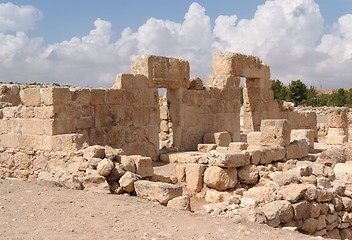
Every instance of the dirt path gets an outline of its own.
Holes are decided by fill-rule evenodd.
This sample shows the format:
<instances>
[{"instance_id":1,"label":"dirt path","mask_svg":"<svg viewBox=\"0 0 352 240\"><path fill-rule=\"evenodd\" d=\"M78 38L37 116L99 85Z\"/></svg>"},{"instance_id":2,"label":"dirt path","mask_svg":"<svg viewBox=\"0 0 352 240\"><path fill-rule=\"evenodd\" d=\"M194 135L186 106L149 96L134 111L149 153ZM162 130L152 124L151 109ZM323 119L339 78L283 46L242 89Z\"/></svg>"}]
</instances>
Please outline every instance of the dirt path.
<instances>
[{"instance_id":1,"label":"dirt path","mask_svg":"<svg viewBox=\"0 0 352 240\"><path fill-rule=\"evenodd\" d=\"M259 239L263 240L282 239L314 239L298 233L285 230L274 229L267 226L249 223L239 224L230 218L223 218L171 209L139 198L122 195L99 194L80 191L69 190L56 186L52 183L34 182L29 182L13 179L0 179L0 239L107 239L219 239Z\"/></svg>"}]
</instances>

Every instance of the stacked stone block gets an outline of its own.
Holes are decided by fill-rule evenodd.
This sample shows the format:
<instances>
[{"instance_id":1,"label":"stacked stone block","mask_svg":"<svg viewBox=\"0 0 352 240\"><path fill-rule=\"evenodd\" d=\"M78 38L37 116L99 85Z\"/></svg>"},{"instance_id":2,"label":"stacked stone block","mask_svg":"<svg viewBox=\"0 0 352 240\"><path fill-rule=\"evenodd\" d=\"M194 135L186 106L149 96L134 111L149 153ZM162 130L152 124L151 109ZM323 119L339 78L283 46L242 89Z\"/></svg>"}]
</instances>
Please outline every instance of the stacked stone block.
<instances>
[{"instance_id":1,"label":"stacked stone block","mask_svg":"<svg viewBox=\"0 0 352 240\"><path fill-rule=\"evenodd\" d=\"M328 116L328 133L325 140L326 144L333 145L341 145L347 142L348 142L349 136L348 130L349 124L347 114L349 109L345 108L335 108L330 111L330 112Z\"/></svg>"}]
</instances>

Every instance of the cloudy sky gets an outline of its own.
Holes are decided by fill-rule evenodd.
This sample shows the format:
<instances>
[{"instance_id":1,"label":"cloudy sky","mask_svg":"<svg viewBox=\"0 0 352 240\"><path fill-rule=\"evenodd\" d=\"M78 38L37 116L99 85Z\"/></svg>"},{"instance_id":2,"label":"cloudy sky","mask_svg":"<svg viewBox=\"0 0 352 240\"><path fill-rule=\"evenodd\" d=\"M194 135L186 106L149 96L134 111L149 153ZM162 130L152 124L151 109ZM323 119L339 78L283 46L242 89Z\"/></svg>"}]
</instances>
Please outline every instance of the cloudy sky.
<instances>
[{"instance_id":1,"label":"cloudy sky","mask_svg":"<svg viewBox=\"0 0 352 240\"><path fill-rule=\"evenodd\" d=\"M241 1L225 0L219 1L207 0L195 2L187 0L182 1L144 0L115 1L81 0L70 1L66 0L55 1L39 0L16 0L9 2L0 2L0 82L33 82L66 84L87 87L112 87L116 74L120 72L128 73L130 64L134 56L144 54L152 54L169 56L187 59L191 65L191 76L200 76L204 81L211 72L212 53L219 51L231 51L257 55L271 66L272 79L279 79L287 83L293 80L300 79L308 85L312 85L318 88L352 88L352 0L261 0Z\"/></svg>"}]
</instances>

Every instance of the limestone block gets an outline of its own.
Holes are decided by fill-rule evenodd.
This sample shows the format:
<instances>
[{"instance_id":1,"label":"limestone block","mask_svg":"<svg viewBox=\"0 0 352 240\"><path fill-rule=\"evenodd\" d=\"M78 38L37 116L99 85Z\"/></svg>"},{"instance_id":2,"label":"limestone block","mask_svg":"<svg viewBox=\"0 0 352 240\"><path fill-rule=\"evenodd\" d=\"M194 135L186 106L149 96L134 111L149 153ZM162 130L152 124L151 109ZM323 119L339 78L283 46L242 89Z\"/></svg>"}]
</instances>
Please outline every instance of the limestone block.
<instances>
[{"instance_id":1,"label":"limestone block","mask_svg":"<svg viewBox=\"0 0 352 240\"><path fill-rule=\"evenodd\" d=\"M260 161L262 153L261 150L257 149L249 149L251 150L247 150L243 151L249 153L250 157L250 163L254 165L258 165Z\"/></svg>"},{"instance_id":2,"label":"limestone block","mask_svg":"<svg viewBox=\"0 0 352 240\"><path fill-rule=\"evenodd\" d=\"M97 145L93 145L95 146L90 146L83 150L83 157L88 160L92 158L101 158L101 159L105 158L105 147Z\"/></svg>"},{"instance_id":3,"label":"limestone block","mask_svg":"<svg viewBox=\"0 0 352 240\"><path fill-rule=\"evenodd\" d=\"M71 100L71 93L69 89L70 88L60 87L53 87L51 88L40 88L40 90L41 102L45 105L68 105Z\"/></svg>"},{"instance_id":4,"label":"limestone block","mask_svg":"<svg viewBox=\"0 0 352 240\"><path fill-rule=\"evenodd\" d=\"M334 196L332 192L332 191L327 190L323 189L317 189L317 196L316 201L321 203L322 202L328 202L332 200Z\"/></svg>"},{"instance_id":5,"label":"limestone block","mask_svg":"<svg viewBox=\"0 0 352 240\"><path fill-rule=\"evenodd\" d=\"M334 166L338 163L345 163L346 161L346 157L343 149L337 148L330 148L332 149L328 149L319 154L317 158L316 163L321 163L330 166Z\"/></svg>"},{"instance_id":6,"label":"limestone block","mask_svg":"<svg viewBox=\"0 0 352 240\"><path fill-rule=\"evenodd\" d=\"M74 89L71 93L71 99L73 103L73 104L81 106L84 105L90 105L91 101L91 94L90 89Z\"/></svg>"},{"instance_id":7,"label":"limestone block","mask_svg":"<svg viewBox=\"0 0 352 240\"><path fill-rule=\"evenodd\" d=\"M36 107L32 110L34 110L34 117L40 119L49 119L54 118L55 114L54 111L54 107L52 106L44 106L40 107Z\"/></svg>"},{"instance_id":8,"label":"limestone block","mask_svg":"<svg viewBox=\"0 0 352 240\"><path fill-rule=\"evenodd\" d=\"M189 89L192 90L203 90L203 84L202 80L198 77L193 77L195 78L191 78L190 81Z\"/></svg>"},{"instance_id":9,"label":"limestone block","mask_svg":"<svg viewBox=\"0 0 352 240\"><path fill-rule=\"evenodd\" d=\"M302 139L305 139L307 142L309 146L309 150L311 151L314 150L314 130L310 129L292 129L291 132L291 141Z\"/></svg>"},{"instance_id":10,"label":"limestone block","mask_svg":"<svg viewBox=\"0 0 352 240\"><path fill-rule=\"evenodd\" d=\"M293 209L294 213L294 219L297 220L304 219L302 220L308 219L311 215L311 208L312 210L311 204L307 201L302 201L292 204ZM319 213L320 215L320 212Z\"/></svg>"},{"instance_id":11,"label":"limestone block","mask_svg":"<svg viewBox=\"0 0 352 240\"><path fill-rule=\"evenodd\" d=\"M298 139L300 140L295 140L288 145L286 147L286 159L300 159L308 156L309 148L309 146L306 140L304 139Z\"/></svg>"},{"instance_id":12,"label":"limestone block","mask_svg":"<svg viewBox=\"0 0 352 240\"><path fill-rule=\"evenodd\" d=\"M228 147L231 141L231 135L227 132L217 132L215 133L208 133L204 135L203 139L203 143L206 144L217 144L217 146L224 147Z\"/></svg>"},{"instance_id":13,"label":"limestone block","mask_svg":"<svg viewBox=\"0 0 352 240\"><path fill-rule=\"evenodd\" d=\"M19 139L20 135L18 134L3 134L1 135L0 136L0 143L2 147L9 148L15 148L15 149L19 147L20 145L20 141Z\"/></svg>"},{"instance_id":14,"label":"limestone block","mask_svg":"<svg viewBox=\"0 0 352 240\"><path fill-rule=\"evenodd\" d=\"M347 227L349 228L341 229L340 232L341 239L352 239L352 227Z\"/></svg>"},{"instance_id":15,"label":"limestone block","mask_svg":"<svg viewBox=\"0 0 352 240\"><path fill-rule=\"evenodd\" d=\"M186 180L186 166L183 164L176 164L174 171L174 175L176 176L179 183L181 182L185 182Z\"/></svg>"},{"instance_id":16,"label":"limestone block","mask_svg":"<svg viewBox=\"0 0 352 240\"><path fill-rule=\"evenodd\" d=\"M136 169L136 174L140 175L142 178L149 177L153 176L153 171L152 160L150 157L146 157L135 155L137 156L133 156L133 159L135 163Z\"/></svg>"},{"instance_id":17,"label":"limestone block","mask_svg":"<svg viewBox=\"0 0 352 240\"><path fill-rule=\"evenodd\" d=\"M32 88L27 88L20 91L20 95L21 101L24 106L39 106L41 103L40 92L40 88L38 87L34 87Z\"/></svg>"},{"instance_id":18,"label":"limestone block","mask_svg":"<svg viewBox=\"0 0 352 240\"><path fill-rule=\"evenodd\" d=\"M43 135L52 135L53 131L53 126L54 120L46 119L26 119L26 120L22 122L22 131L24 134Z\"/></svg>"},{"instance_id":19,"label":"limestone block","mask_svg":"<svg viewBox=\"0 0 352 240\"><path fill-rule=\"evenodd\" d=\"M238 151L246 150L248 147L248 143L240 142L231 142L229 145L229 150Z\"/></svg>"},{"instance_id":20,"label":"limestone block","mask_svg":"<svg viewBox=\"0 0 352 240\"><path fill-rule=\"evenodd\" d=\"M319 203L313 201L312 203L311 201L310 212L310 217L313 218L318 218L320 216L321 206Z\"/></svg>"},{"instance_id":21,"label":"limestone block","mask_svg":"<svg viewBox=\"0 0 352 240\"><path fill-rule=\"evenodd\" d=\"M248 145L253 146L259 146L261 145L260 140L261 142L261 132L251 132L247 134L247 141Z\"/></svg>"},{"instance_id":22,"label":"limestone block","mask_svg":"<svg viewBox=\"0 0 352 240\"><path fill-rule=\"evenodd\" d=\"M205 170L205 166L201 164L190 163L186 165L185 174L186 172L186 184L188 189L193 192L196 193L200 192L203 187L203 174Z\"/></svg>"},{"instance_id":23,"label":"limestone block","mask_svg":"<svg viewBox=\"0 0 352 240\"><path fill-rule=\"evenodd\" d=\"M264 213L268 220L268 225L273 227L277 227L280 223L286 223L290 222L293 218L294 216L292 205L291 203L285 200L277 200L279 201L274 201L266 204L262 207L260 208Z\"/></svg>"},{"instance_id":24,"label":"limestone block","mask_svg":"<svg viewBox=\"0 0 352 240\"><path fill-rule=\"evenodd\" d=\"M222 190L226 190L235 187L237 183L237 172L236 168L230 168L226 169L215 166L210 166L212 167L207 168L204 173L204 181L207 186L214 189L222 191Z\"/></svg>"},{"instance_id":25,"label":"limestone block","mask_svg":"<svg viewBox=\"0 0 352 240\"><path fill-rule=\"evenodd\" d=\"M340 233L339 229L335 228L330 231L327 231L326 235L325 236L326 238L333 239L341 239Z\"/></svg>"},{"instance_id":26,"label":"limestone block","mask_svg":"<svg viewBox=\"0 0 352 240\"><path fill-rule=\"evenodd\" d=\"M348 115L347 117L348 108L332 108L329 113L328 118L328 124L329 128L347 128L348 126Z\"/></svg>"},{"instance_id":27,"label":"limestone block","mask_svg":"<svg viewBox=\"0 0 352 240\"><path fill-rule=\"evenodd\" d=\"M106 104L111 105L117 105L122 106L126 104L126 93L124 90L116 89L107 89L105 93L106 93Z\"/></svg>"},{"instance_id":28,"label":"limestone block","mask_svg":"<svg viewBox=\"0 0 352 240\"><path fill-rule=\"evenodd\" d=\"M135 182L134 187L135 185L135 190L138 197L146 198L147 199L152 201L156 201L162 204L162 205L166 205L170 200L176 197L178 197L182 195L182 187L171 184L165 183L156 182L152 182L144 180L140 180L140 181Z\"/></svg>"},{"instance_id":29,"label":"limestone block","mask_svg":"<svg viewBox=\"0 0 352 240\"><path fill-rule=\"evenodd\" d=\"M79 179L81 182L85 191L86 190L93 192L108 193L110 193L109 186L104 177L96 173L92 173L94 174L89 174Z\"/></svg>"},{"instance_id":30,"label":"limestone block","mask_svg":"<svg viewBox=\"0 0 352 240\"><path fill-rule=\"evenodd\" d=\"M190 197L185 195L186 196L182 196L176 197L168 201L167 206L168 207L176 209L189 211L191 210L190 203Z\"/></svg>"},{"instance_id":31,"label":"limestone block","mask_svg":"<svg viewBox=\"0 0 352 240\"><path fill-rule=\"evenodd\" d=\"M204 152L206 153L216 149L217 147L217 145L215 144L199 144L198 143L197 148L199 152Z\"/></svg>"},{"instance_id":32,"label":"limestone block","mask_svg":"<svg viewBox=\"0 0 352 240\"><path fill-rule=\"evenodd\" d=\"M284 200L287 200L291 202L292 203L296 203L304 194L306 192L307 186L306 186L302 184L297 184L293 183L286 186L282 186L278 191L278 193L282 195Z\"/></svg>"},{"instance_id":33,"label":"limestone block","mask_svg":"<svg viewBox=\"0 0 352 240\"><path fill-rule=\"evenodd\" d=\"M302 231L309 234L313 234L317 229L318 225L318 220L313 218L309 218L307 219L303 222L303 224L301 230Z\"/></svg>"},{"instance_id":34,"label":"limestone block","mask_svg":"<svg viewBox=\"0 0 352 240\"><path fill-rule=\"evenodd\" d=\"M134 79L135 81L135 76L132 74L126 74L120 73L116 76L116 80L115 83L112 88L117 89L125 89L132 88L133 84Z\"/></svg>"},{"instance_id":35,"label":"limestone block","mask_svg":"<svg viewBox=\"0 0 352 240\"><path fill-rule=\"evenodd\" d=\"M205 200L210 203L228 202L233 198L233 194L229 192L225 191L218 191L214 189L207 189L205 193Z\"/></svg>"},{"instance_id":36,"label":"limestone block","mask_svg":"<svg viewBox=\"0 0 352 240\"><path fill-rule=\"evenodd\" d=\"M348 129L346 128L331 128L331 126L328 130L328 133L325 139L325 143L329 145L341 145L347 142L348 142Z\"/></svg>"},{"instance_id":37,"label":"limestone block","mask_svg":"<svg viewBox=\"0 0 352 240\"><path fill-rule=\"evenodd\" d=\"M226 167L228 168L245 166L249 164L250 164L250 155L248 152L242 151L244 152L239 152L227 151L219 152L215 150L211 151L207 154L207 156L210 165L222 167Z\"/></svg>"},{"instance_id":38,"label":"limestone block","mask_svg":"<svg viewBox=\"0 0 352 240\"><path fill-rule=\"evenodd\" d=\"M295 174L291 174L286 172L271 172L270 174L269 172L269 177L280 186L288 185L294 183L299 183L299 179Z\"/></svg>"},{"instance_id":39,"label":"limestone block","mask_svg":"<svg viewBox=\"0 0 352 240\"><path fill-rule=\"evenodd\" d=\"M230 87L239 86L240 79L238 76L226 74L224 75L212 75L208 77L206 83L207 87L214 87L220 89L225 89Z\"/></svg>"},{"instance_id":40,"label":"limestone block","mask_svg":"<svg viewBox=\"0 0 352 240\"><path fill-rule=\"evenodd\" d=\"M163 57L159 56L145 55L143 56L139 56L134 59L131 66L131 73L136 74L140 74L144 75L148 78L149 82L149 87L165 88L169 88L173 89L178 88L188 88L189 84L190 76L190 70L188 61L180 59Z\"/></svg>"},{"instance_id":41,"label":"limestone block","mask_svg":"<svg viewBox=\"0 0 352 240\"><path fill-rule=\"evenodd\" d=\"M73 152L80 150L83 146L85 142L85 138L84 138L83 134L63 134L62 136L61 134L62 151ZM53 145L53 140L52 140L54 136L50 138Z\"/></svg>"},{"instance_id":42,"label":"limestone block","mask_svg":"<svg viewBox=\"0 0 352 240\"><path fill-rule=\"evenodd\" d=\"M285 159L286 154L286 150L284 147L276 146L273 146L269 147L263 147L260 149L261 153L260 164L266 164L277 161L281 161L281 160Z\"/></svg>"},{"instance_id":43,"label":"limestone block","mask_svg":"<svg viewBox=\"0 0 352 240\"><path fill-rule=\"evenodd\" d=\"M104 89L91 89L91 103L93 106L102 105L106 104L106 90Z\"/></svg>"},{"instance_id":44,"label":"limestone block","mask_svg":"<svg viewBox=\"0 0 352 240\"><path fill-rule=\"evenodd\" d=\"M98 174L105 177L109 175L113 169L114 168L114 164L111 160L105 159L103 159L103 160L99 162L97 166L97 170Z\"/></svg>"},{"instance_id":45,"label":"limestone block","mask_svg":"<svg viewBox=\"0 0 352 240\"><path fill-rule=\"evenodd\" d=\"M126 172L122 165L118 163L115 163L113 168L109 175L105 177L107 178L106 179L109 183L116 182L123 176ZM119 186L120 188L120 185Z\"/></svg>"},{"instance_id":46,"label":"limestone block","mask_svg":"<svg viewBox=\"0 0 352 240\"><path fill-rule=\"evenodd\" d=\"M123 190L130 193L135 191L135 182L136 182L141 179L141 176L138 175L128 171L119 179L119 183Z\"/></svg>"},{"instance_id":47,"label":"limestone block","mask_svg":"<svg viewBox=\"0 0 352 240\"><path fill-rule=\"evenodd\" d=\"M241 183L250 184L255 184L258 182L259 178L259 172L258 168L254 165L249 165L245 166L238 168L238 178Z\"/></svg>"},{"instance_id":48,"label":"limestone block","mask_svg":"<svg viewBox=\"0 0 352 240\"><path fill-rule=\"evenodd\" d=\"M122 155L120 157L120 162L126 171L129 171L133 173L136 173L136 168L134 160L132 156L128 156Z\"/></svg>"},{"instance_id":49,"label":"limestone block","mask_svg":"<svg viewBox=\"0 0 352 240\"><path fill-rule=\"evenodd\" d=\"M289 144L290 142L290 133L291 131L288 120L284 119L274 120L265 119L267 120L262 120L260 129L261 131L261 145L266 146L278 145L279 146L285 146Z\"/></svg>"}]
</instances>

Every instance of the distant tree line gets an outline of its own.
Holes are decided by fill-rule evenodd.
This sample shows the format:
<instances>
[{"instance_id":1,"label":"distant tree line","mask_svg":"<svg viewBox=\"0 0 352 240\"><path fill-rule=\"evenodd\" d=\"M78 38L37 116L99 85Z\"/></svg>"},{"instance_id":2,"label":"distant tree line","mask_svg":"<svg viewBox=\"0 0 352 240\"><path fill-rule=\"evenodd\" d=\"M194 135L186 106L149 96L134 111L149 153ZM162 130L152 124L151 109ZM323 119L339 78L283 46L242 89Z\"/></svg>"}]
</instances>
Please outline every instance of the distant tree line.
<instances>
[{"instance_id":1,"label":"distant tree line","mask_svg":"<svg viewBox=\"0 0 352 240\"><path fill-rule=\"evenodd\" d=\"M300 80L294 80L287 86L283 84L280 80L272 80L272 89L274 94L274 98L279 100L283 100L296 103L295 105L320 106L336 106L340 107L344 106L348 107L352 107L352 89L346 90L342 88L336 90L331 93L319 93L316 88L312 86L308 87Z\"/></svg>"}]
</instances>

